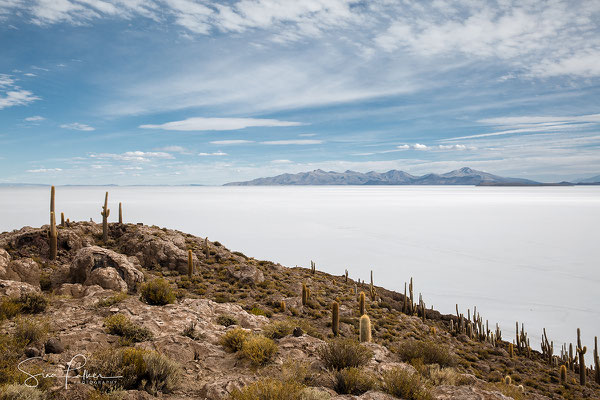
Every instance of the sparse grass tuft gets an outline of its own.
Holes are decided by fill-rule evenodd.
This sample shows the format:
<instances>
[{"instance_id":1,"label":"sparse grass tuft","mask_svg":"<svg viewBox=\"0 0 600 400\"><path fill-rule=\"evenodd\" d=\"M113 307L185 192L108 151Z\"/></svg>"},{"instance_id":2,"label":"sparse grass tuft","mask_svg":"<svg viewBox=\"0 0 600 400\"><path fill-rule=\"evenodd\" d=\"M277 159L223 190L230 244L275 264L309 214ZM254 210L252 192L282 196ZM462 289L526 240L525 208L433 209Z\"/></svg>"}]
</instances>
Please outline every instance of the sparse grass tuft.
<instances>
[{"instance_id":1,"label":"sparse grass tuft","mask_svg":"<svg viewBox=\"0 0 600 400\"><path fill-rule=\"evenodd\" d=\"M16 320L15 333L14 335L16 340L24 344L25 346L34 343L39 343L46 337L49 331L49 324L44 320L28 317L21 317Z\"/></svg>"},{"instance_id":2,"label":"sparse grass tuft","mask_svg":"<svg viewBox=\"0 0 600 400\"><path fill-rule=\"evenodd\" d=\"M152 339L153 335L151 331L144 327L138 325L131 321L129 318L122 314L115 314L104 319L104 326L106 327L107 333L117 335L122 337L126 340L132 342L143 342Z\"/></svg>"},{"instance_id":3,"label":"sparse grass tuft","mask_svg":"<svg viewBox=\"0 0 600 400\"><path fill-rule=\"evenodd\" d=\"M123 292L120 292L116 294L107 298L99 300L96 304L97 307L109 307L117 304L121 302L127 298L127 293Z\"/></svg>"},{"instance_id":4,"label":"sparse grass tuft","mask_svg":"<svg viewBox=\"0 0 600 400\"><path fill-rule=\"evenodd\" d=\"M23 385L19 384L11 384L4 386L0 387L0 400L42 400L44 396L43 392L36 388Z\"/></svg>"},{"instance_id":5,"label":"sparse grass tuft","mask_svg":"<svg viewBox=\"0 0 600 400\"><path fill-rule=\"evenodd\" d=\"M227 327L234 325L238 325L238 321L233 317L228 315L221 315L217 318L216 322L220 325Z\"/></svg>"}]
</instances>

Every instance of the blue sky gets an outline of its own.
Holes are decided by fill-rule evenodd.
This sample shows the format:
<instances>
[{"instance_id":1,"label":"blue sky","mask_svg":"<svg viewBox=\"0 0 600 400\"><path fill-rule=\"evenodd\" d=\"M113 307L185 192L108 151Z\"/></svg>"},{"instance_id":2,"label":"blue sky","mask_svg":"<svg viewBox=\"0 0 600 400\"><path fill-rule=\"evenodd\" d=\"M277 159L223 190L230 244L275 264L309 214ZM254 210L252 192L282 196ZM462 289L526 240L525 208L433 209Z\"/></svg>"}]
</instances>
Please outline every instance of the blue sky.
<instances>
[{"instance_id":1,"label":"blue sky","mask_svg":"<svg viewBox=\"0 0 600 400\"><path fill-rule=\"evenodd\" d=\"M159 0L0 0L0 183L20 182L64 184L215 184L312 169L374 171L400 169L415 174L447 171L465 166L503 175L550 181L600 175L600 1L455 1L231 0L225 1Z\"/></svg>"}]
</instances>

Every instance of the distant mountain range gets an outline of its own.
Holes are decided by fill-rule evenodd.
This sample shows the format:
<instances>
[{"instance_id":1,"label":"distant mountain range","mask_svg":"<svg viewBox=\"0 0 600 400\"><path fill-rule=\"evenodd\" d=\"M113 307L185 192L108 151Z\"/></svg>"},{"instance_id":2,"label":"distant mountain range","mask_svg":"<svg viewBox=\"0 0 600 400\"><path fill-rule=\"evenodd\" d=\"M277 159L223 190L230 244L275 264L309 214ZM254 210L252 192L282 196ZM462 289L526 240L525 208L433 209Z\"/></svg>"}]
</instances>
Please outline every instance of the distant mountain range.
<instances>
[{"instance_id":1,"label":"distant mountain range","mask_svg":"<svg viewBox=\"0 0 600 400\"><path fill-rule=\"evenodd\" d=\"M599 184L600 182L600 175L598 175L593 177L577 180L576 182L580 184Z\"/></svg>"},{"instance_id":2,"label":"distant mountain range","mask_svg":"<svg viewBox=\"0 0 600 400\"><path fill-rule=\"evenodd\" d=\"M533 186L548 185L527 179L502 177L466 167L443 174L436 174L432 173L420 176L415 176L399 170L391 170L383 173L371 172L363 173L349 170L344 172L325 171L318 169L313 171L294 174L284 174L272 177L260 178L249 181L228 183L225 186L308 185L466 185L507 186L511 185L520 186ZM567 181L553 185L571 185Z\"/></svg>"}]
</instances>

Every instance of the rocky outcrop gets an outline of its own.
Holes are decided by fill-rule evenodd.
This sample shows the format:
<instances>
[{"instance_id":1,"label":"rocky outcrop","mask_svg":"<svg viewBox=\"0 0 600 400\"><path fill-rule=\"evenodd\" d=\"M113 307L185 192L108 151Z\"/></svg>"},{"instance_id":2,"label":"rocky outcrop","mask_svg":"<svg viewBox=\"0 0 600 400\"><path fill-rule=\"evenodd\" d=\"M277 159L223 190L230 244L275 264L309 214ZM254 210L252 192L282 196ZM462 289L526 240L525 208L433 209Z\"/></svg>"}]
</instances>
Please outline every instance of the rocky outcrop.
<instances>
[{"instance_id":1,"label":"rocky outcrop","mask_svg":"<svg viewBox=\"0 0 600 400\"><path fill-rule=\"evenodd\" d=\"M11 280L0 280L0 297L6 296L11 297L19 297L25 294L39 292L40 290L39 288L24 282L15 281Z\"/></svg>"},{"instance_id":2,"label":"rocky outcrop","mask_svg":"<svg viewBox=\"0 0 600 400\"><path fill-rule=\"evenodd\" d=\"M239 281L243 284L253 285L261 283L264 281L264 275L262 271L256 267L252 265L242 264L237 265L228 267L227 270L230 276L235 279Z\"/></svg>"},{"instance_id":3,"label":"rocky outcrop","mask_svg":"<svg viewBox=\"0 0 600 400\"><path fill-rule=\"evenodd\" d=\"M96 246L90 246L82 249L77 252L71 265L69 275L71 282L87 285L98 285L105 289L111 289L119 291L134 290L138 283L143 282L144 278L143 273L131 263L127 257L123 255L107 249Z\"/></svg>"},{"instance_id":4,"label":"rocky outcrop","mask_svg":"<svg viewBox=\"0 0 600 400\"><path fill-rule=\"evenodd\" d=\"M508 397L497 391L489 391L473 386L455 386L444 385L433 388L433 392L434 398L437 400L451 400L455 399L468 400L512 400L512 398Z\"/></svg>"},{"instance_id":5,"label":"rocky outcrop","mask_svg":"<svg viewBox=\"0 0 600 400\"><path fill-rule=\"evenodd\" d=\"M41 273L41 269L36 261L30 258L24 258L16 260L7 263L4 267L0 264L0 279L19 281L28 283L35 286L39 286Z\"/></svg>"}]
</instances>

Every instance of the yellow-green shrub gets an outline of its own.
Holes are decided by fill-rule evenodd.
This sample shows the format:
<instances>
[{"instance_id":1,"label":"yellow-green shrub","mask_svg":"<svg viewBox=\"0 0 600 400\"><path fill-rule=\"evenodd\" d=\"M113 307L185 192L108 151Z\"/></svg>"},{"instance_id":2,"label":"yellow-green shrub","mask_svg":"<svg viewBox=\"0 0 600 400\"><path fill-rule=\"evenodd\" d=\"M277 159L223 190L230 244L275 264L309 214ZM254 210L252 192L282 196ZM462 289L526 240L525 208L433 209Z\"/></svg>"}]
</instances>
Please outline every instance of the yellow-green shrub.
<instances>
[{"instance_id":1,"label":"yellow-green shrub","mask_svg":"<svg viewBox=\"0 0 600 400\"><path fill-rule=\"evenodd\" d=\"M243 342L241 351L242 355L255 365L263 365L269 362L277 352L278 348L272 339L259 335L252 334L246 338Z\"/></svg>"},{"instance_id":2,"label":"yellow-green shrub","mask_svg":"<svg viewBox=\"0 0 600 400\"><path fill-rule=\"evenodd\" d=\"M242 349L243 343L250 333L250 332L244 329L240 328L235 328L228 331L220 337L220 344L225 347L226 350L230 352L236 352Z\"/></svg>"},{"instance_id":3,"label":"yellow-green shrub","mask_svg":"<svg viewBox=\"0 0 600 400\"><path fill-rule=\"evenodd\" d=\"M240 390L234 390L230 397L231 400L302 400L302 391L304 387L296 382L286 382L270 378L266 378L246 386Z\"/></svg>"},{"instance_id":4,"label":"yellow-green shrub","mask_svg":"<svg viewBox=\"0 0 600 400\"><path fill-rule=\"evenodd\" d=\"M372 350L351 339L334 339L323 345L318 349L317 354L327 369L334 370L340 370L351 367L360 367L366 365L373 356Z\"/></svg>"},{"instance_id":5,"label":"yellow-green shrub","mask_svg":"<svg viewBox=\"0 0 600 400\"><path fill-rule=\"evenodd\" d=\"M151 305L164 305L169 304L174 302L176 298L175 294L169 283L164 279L158 278L151 281L144 283L141 287L141 296L143 300L147 303Z\"/></svg>"},{"instance_id":6,"label":"yellow-green shrub","mask_svg":"<svg viewBox=\"0 0 600 400\"><path fill-rule=\"evenodd\" d=\"M149 340L153 337L153 333L146 328L138 325L131 321L129 318L122 314L115 314L104 319L104 325L107 329L107 333L120 336L132 342L141 342Z\"/></svg>"}]
</instances>

